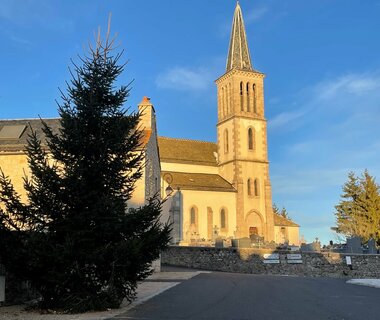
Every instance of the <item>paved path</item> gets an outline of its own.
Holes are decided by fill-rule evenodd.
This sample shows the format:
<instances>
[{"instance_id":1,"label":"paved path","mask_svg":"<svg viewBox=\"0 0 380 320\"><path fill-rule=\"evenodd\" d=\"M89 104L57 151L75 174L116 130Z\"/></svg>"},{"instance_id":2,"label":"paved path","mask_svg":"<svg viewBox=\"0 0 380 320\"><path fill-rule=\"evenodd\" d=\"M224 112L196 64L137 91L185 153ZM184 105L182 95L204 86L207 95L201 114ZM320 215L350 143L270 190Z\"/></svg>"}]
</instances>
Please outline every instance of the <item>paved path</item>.
<instances>
[{"instance_id":1,"label":"paved path","mask_svg":"<svg viewBox=\"0 0 380 320\"><path fill-rule=\"evenodd\" d=\"M128 302L124 301L120 308L102 312L89 312L82 314L41 314L37 312L30 311L28 312L24 310L25 306L20 305L5 307L0 307L0 320L98 320L111 319L121 313L125 313L129 310L141 304L159 294L201 273L200 271L189 269L167 267L166 272L163 268L163 272L154 274L138 285L137 294L137 299L130 304Z\"/></svg>"},{"instance_id":2,"label":"paved path","mask_svg":"<svg viewBox=\"0 0 380 320\"><path fill-rule=\"evenodd\" d=\"M216 273L200 274L179 284L144 303L129 310L125 313L115 317L114 320L131 319L164 319L168 320L191 319L209 319L226 320L236 319L243 320L247 319L264 320L268 319L295 320L353 319L380 320L380 289L349 284L344 279L267 276L240 274Z\"/></svg>"}]
</instances>

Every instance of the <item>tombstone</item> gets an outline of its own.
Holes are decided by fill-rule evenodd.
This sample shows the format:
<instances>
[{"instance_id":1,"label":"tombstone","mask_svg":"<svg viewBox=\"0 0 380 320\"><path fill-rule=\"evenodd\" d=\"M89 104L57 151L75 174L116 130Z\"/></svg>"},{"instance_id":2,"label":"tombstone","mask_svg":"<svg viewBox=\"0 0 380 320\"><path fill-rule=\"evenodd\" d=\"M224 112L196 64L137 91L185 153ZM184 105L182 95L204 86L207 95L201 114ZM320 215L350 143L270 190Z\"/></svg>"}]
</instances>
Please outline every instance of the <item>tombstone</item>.
<instances>
[{"instance_id":1,"label":"tombstone","mask_svg":"<svg viewBox=\"0 0 380 320\"><path fill-rule=\"evenodd\" d=\"M368 245L368 254L377 254L377 251L376 242L372 237L370 240L369 238Z\"/></svg>"},{"instance_id":2,"label":"tombstone","mask_svg":"<svg viewBox=\"0 0 380 320\"><path fill-rule=\"evenodd\" d=\"M242 238L238 239L232 239L232 247L245 248L250 248L251 246L251 239L249 238Z\"/></svg>"},{"instance_id":3,"label":"tombstone","mask_svg":"<svg viewBox=\"0 0 380 320\"><path fill-rule=\"evenodd\" d=\"M224 243L223 239L216 239L215 242L215 248L222 248L224 247Z\"/></svg>"},{"instance_id":4,"label":"tombstone","mask_svg":"<svg viewBox=\"0 0 380 320\"><path fill-rule=\"evenodd\" d=\"M361 243L361 238L359 237L350 237L352 238L347 238L346 252L349 253L358 253L362 254L363 252L363 251Z\"/></svg>"},{"instance_id":5,"label":"tombstone","mask_svg":"<svg viewBox=\"0 0 380 320\"><path fill-rule=\"evenodd\" d=\"M311 242L313 243L306 244L302 244L300 250L300 251L311 252L320 252L321 250L320 243L318 242Z\"/></svg>"},{"instance_id":6,"label":"tombstone","mask_svg":"<svg viewBox=\"0 0 380 320\"><path fill-rule=\"evenodd\" d=\"M262 237L256 234L251 234L250 237L251 243L258 244L262 244L264 241L264 237Z\"/></svg>"}]
</instances>

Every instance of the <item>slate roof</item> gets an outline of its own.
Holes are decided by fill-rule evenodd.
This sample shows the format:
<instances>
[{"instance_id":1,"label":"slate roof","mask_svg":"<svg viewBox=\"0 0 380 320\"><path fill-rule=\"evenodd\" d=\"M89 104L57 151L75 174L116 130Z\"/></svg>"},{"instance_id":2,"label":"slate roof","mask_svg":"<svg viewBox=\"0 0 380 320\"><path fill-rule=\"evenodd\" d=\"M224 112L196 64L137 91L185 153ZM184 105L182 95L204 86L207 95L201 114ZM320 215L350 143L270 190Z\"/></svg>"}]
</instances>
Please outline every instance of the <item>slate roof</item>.
<instances>
[{"instance_id":1,"label":"slate roof","mask_svg":"<svg viewBox=\"0 0 380 320\"><path fill-rule=\"evenodd\" d=\"M27 143L28 136L31 132L31 128L36 131L43 145L45 145L45 137L42 131L42 124L40 119L18 119L16 120L0 120L0 152L23 152ZM25 129L21 133L21 137L11 139L1 137L1 131L4 126L25 126ZM60 125L59 118L53 119L42 119L52 129L54 133L58 133ZM151 131L152 130L148 129L143 131L141 138L141 144L143 148L148 142L151 136Z\"/></svg>"},{"instance_id":2,"label":"slate roof","mask_svg":"<svg viewBox=\"0 0 380 320\"><path fill-rule=\"evenodd\" d=\"M175 190L178 188L185 190L213 191L228 192L236 192L236 189L227 181L220 176L216 174L193 173L171 172L166 171L162 171L161 175L163 179L169 182L168 179L171 179L170 186Z\"/></svg>"},{"instance_id":3,"label":"slate roof","mask_svg":"<svg viewBox=\"0 0 380 320\"><path fill-rule=\"evenodd\" d=\"M162 162L178 163L189 164L204 165L209 166L217 166L217 162L216 158L217 152L217 146L215 143L202 141L182 139L171 138L165 137L158 137L158 143L161 161Z\"/></svg>"},{"instance_id":4,"label":"slate roof","mask_svg":"<svg viewBox=\"0 0 380 320\"><path fill-rule=\"evenodd\" d=\"M283 217L279 215L274 213L274 225L277 226L284 226L295 227L299 227L299 225L290 220Z\"/></svg>"},{"instance_id":5,"label":"slate roof","mask_svg":"<svg viewBox=\"0 0 380 320\"><path fill-rule=\"evenodd\" d=\"M36 131L43 144L45 144L45 137L42 131L42 124L40 119L23 119L19 120L0 120L0 132L4 126L26 126L19 137L11 139L7 138L0 138L0 151L14 152L21 151L25 150L26 145L28 136L31 132L31 126L35 132ZM47 124L48 126L52 128L53 132L58 132L59 128L59 119L43 119Z\"/></svg>"}]
</instances>

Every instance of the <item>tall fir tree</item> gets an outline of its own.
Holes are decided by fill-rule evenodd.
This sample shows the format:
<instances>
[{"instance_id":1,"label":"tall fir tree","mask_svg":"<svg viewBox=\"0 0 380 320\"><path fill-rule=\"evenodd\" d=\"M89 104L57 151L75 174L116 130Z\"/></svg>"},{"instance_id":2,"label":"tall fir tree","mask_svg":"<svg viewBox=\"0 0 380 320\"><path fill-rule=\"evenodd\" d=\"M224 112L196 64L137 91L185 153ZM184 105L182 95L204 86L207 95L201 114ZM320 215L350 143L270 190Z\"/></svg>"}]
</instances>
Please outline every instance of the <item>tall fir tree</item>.
<instances>
[{"instance_id":1,"label":"tall fir tree","mask_svg":"<svg viewBox=\"0 0 380 320\"><path fill-rule=\"evenodd\" d=\"M62 309L67 312L80 312L118 307L124 298L134 300L137 283L151 273L151 263L169 243L170 225L160 223L161 204L157 196L140 208L129 208L127 204L132 195L136 181L141 178L144 164L144 153L140 151L141 133L138 129L139 114L129 114L123 107L129 94L128 85L116 88L115 84L125 65L120 65L121 52L113 55L113 42L107 38L103 42L99 36L94 47L90 46L89 52L81 61L81 65L74 65L71 81L68 85L66 94L62 93L62 102L59 106L60 128L58 135L44 122L43 131L46 138L46 149L35 132L30 135L26 150L31 175L23 180L28 200L25 204L16 192L10 180L3 172L0 176L0 200L3 204L0 210L0 257L7 270L22 280L28 280L42 296L41 308Z\"/></svg>"},{"instance_id":2,"label":"tall fir tree","mask_svg":"<svg viewBox=\"0 0 380 320\"><path fill-rule=\"evenodd\" d=\"M338 232L346 236L360 236L366 243L370 238L374 238L380 245L380 188L373 177L365 170L362 177L358 177L352 172L349 173L348 180L343 187L343 193L341 196L341 200L338 205L334 206L336 210L335 214L337 223L337 228Z\"/></svg>"}]
</instances>

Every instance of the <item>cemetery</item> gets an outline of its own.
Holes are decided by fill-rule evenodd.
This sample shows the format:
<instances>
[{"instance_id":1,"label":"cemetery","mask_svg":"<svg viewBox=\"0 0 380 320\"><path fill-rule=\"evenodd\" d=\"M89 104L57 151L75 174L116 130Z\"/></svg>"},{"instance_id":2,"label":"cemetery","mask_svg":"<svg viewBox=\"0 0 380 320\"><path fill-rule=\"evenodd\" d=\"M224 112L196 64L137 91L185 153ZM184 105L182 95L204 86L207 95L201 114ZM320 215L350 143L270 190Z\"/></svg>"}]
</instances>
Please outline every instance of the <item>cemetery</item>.
<instances>
[{"instance_id":1,"label":"cemetery","mask_svg":"<svg viewBox=\"0 0 380 320\"><path fill-rule=\"evenodd\" d=\"M360 278L380 278L380 257L374 241L369 241L367 247L363 247L359 238L350 238L345 245L321 249L320 243L316 241L309 244L304 244L300 247L290 246L279 246L275 248L266 247L262 248L249 246L247 241L235 241L232 247L197 247L171 246L161 254L162 264L215 271L260 274L273 274L303 276L310 276Z\"/></svg>"}]
</instances>

